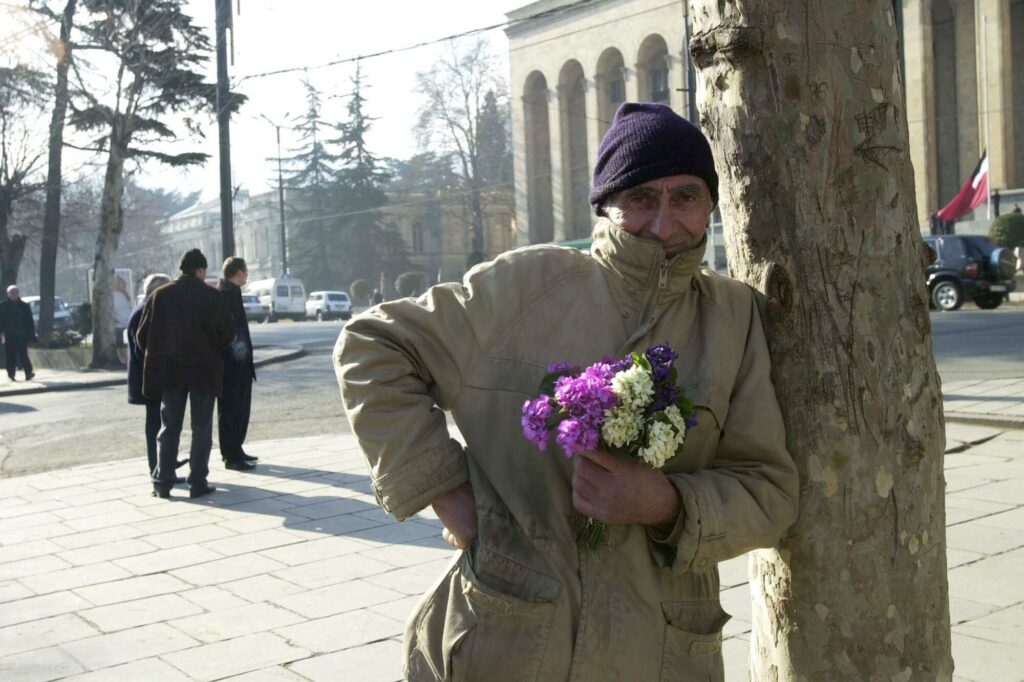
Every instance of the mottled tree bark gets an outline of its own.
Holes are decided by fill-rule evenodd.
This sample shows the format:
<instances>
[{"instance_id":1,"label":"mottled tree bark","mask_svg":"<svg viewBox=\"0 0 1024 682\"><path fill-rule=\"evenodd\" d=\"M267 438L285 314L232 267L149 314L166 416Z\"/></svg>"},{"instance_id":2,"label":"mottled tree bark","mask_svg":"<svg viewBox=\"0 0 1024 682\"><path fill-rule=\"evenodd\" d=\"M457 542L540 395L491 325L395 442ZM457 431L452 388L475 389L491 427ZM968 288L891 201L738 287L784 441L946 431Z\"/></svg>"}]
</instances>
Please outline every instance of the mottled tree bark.
<instances>
[{"instance_id":1,"label":"mottled tree bark","mask_svg":"<svg viewBox=\"0 0 1024 682\"><path fill-rule=\"evenodd\" d=\"M722 182L721 200L731 272L765 294L764 320L772 356L774 381L786 422L789 446L802 474L800 518L776 550L757 552L750 565L754 607L752 678L756 680L948 680L952 676L944 531L943 424L940 384L933 359L904 102L892 0L690 0L694 34L690 49L698 70L701 122L712 143Z\"/></svg>"},{"instance_id":2,"label":"mottled tree bark","mask_svg":"<svg viewBox=\"0 0 1024 682\"><path fill-rule=\"evenodd\" d=\"M123 192L124 178L125 147L121 141L121 123L113 125L100 210L100 228L97 240L93 273L92 309L93 313L93 353L90 366L94 368L107 368L124 366L117 353L113 299L114 260L123 226L121 197Z\"/></svg>"}]
</instances>

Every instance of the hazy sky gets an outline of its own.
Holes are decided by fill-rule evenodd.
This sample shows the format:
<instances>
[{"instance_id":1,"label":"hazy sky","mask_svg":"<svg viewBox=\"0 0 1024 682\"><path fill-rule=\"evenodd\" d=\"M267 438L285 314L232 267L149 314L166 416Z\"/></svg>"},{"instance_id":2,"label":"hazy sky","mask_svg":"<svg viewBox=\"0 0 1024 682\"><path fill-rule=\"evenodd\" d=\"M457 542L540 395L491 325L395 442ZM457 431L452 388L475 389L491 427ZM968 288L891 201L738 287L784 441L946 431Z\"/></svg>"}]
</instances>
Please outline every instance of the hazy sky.
<instances>
[{"instance_id":1,"label":"hazy sky","mask_svg":"<svg viewBox=\"0 0 1024 682\"><path fill-rule=\"evenodd\" d=\"M233 184L257 192L276 187L276 164L266 159L277 155L274 129L260 114L280 123L304 110L303 72L260 78L244 77L285 68L321 65L334 60L404 47L504 21L506 11L528 4L528 0L369 0L241 0L241 12L235 15L234 64L228 68L237 90L250 98L239 114L232 119L231 137L232 143ZM427 68L439 55L440 44L361 61L369 113L377 119L369 139L371 150L382 156L408 157L417 151L411 131L419 101L414 92L416 71ZM140 182L188 191L201 190L205 198L214 198L218 193L217 128L212 118L204 140L193 140L190 148L213 155L205 167L179 172L148 166ZM309 80L327 96L340 95L327 101L326 118L342 119L345 101L341 96L349 92L354 63L308 70ZM197 22L213 31L215 0L189 0L188 7ZM485 33L504 63L508 43L501 29ZM289 130L281 130L284 153L298 142ZM35 43L25 42L21 53L43 53L38 36ZM7 14L19 5L26 6L26 0L0 4L0 15ZM9 40L16 25L0 26L0 35ZM215 79L215 63L210 59L209 78Z\"/></svg>"}]
</instances>

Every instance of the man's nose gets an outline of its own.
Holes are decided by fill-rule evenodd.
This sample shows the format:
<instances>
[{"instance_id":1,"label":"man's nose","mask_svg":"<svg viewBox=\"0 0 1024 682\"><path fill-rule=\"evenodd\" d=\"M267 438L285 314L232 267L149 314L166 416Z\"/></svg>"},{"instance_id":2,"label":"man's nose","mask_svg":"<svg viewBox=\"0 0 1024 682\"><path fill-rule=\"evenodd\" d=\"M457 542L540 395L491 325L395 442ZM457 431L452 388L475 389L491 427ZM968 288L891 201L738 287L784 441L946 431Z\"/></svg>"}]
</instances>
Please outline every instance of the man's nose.
<instances>
[{"instance_id":1,"label":"man's nose","mask_svg":"<svg viewBox=\"0 0 1024 682\"><path fill-rule=\"evenodd\" d=\"M667 193L664 193L660 198L657 210L652 220L650 230L653 235L664 241L672 236L676 226Z\"/></svg>"}]
</instances>

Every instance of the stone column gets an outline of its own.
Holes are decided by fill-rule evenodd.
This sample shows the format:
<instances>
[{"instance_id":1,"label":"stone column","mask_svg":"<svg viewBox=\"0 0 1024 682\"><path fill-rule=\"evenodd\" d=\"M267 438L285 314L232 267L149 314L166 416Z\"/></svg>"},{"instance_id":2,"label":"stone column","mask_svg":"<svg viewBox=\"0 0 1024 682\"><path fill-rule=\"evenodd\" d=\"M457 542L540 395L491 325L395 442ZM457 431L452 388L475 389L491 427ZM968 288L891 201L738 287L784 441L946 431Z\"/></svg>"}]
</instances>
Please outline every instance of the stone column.
<instances>
[{"instance_id":1,"label":"stone column","mask_svg":"<svg viewBox=\"0 0 1024 682\"><path fill-rule=\"evenodd\" d=\"M564 167L562 137L563 133L563 123L561 94L558 89L548 88L549 129L551 154L551 171L553 226L554 241L564 240L566 235L564 196Z\"/></svg>"},{"instance_id":2,"label":"stone column","mask_svg":"<svg viewBox=\"0 0 1024 682\"><path fill-rule=\"evenodd\" d=\"M991 189L1013 187L1014 174L1014 154L1012 50L1010 12L1010 0L977 0L977 17L979 42L978 51L978 89L979 117L978 124L983 147L987 129L989 154L990 184ZM983 51L987 75L982 71Z\"/></svg>"},{"instance_id":3,"label":"stone column","mask_svg":"<svg viewBox=\"0 0 1024 682\"><path fill-rule=\"evenodd\" d=\"M517 231L517 246L527 246L530 242L530 236L527 228L530 224L529 215L529 184L526 147L528 138L525 129L525 117L523 95L522 91L513 90L510 100L511 104L512 132L511 136L513 155L514 190Z\"/></svg>"},{"instance_id":4,"label":"stone column","mask_svg":"<svg viewBox=\"0 0 1024 682\"><path fill-rule=\"evenodd\" d=\"M588 167L591 171L596 166L598 155L598 150L601 140L601 135L599 123L599 86L598 75L591 80L584 79L583 85L585 97L587 141Z\"/></svg>"},{"instance_id":5,"label":"stone column","mask_svg":"<svg viewBox=\"0 0 1024 682\"><path fill-rule=\"evenodd\" d=\"M665 57L668 70L669 104L673 111L686 118L688 114L684 89L686 85L686 62L677 55L669 53Z\"/></svg>"},{"instance_id":6,"label":"stone column","mask_svg":"<svg viewBox=\"0 0 1024 682\"><path fill-rule=\"evenodd\" d=\"M915 186L919 225L925 230L928 226L930 213L938 209L937 186L937 167L934 90L935 85L931 17L931 0L905 0L903 7L905 72L904 77L906 119L908 123L911 160L915 170Z\"/></svg>"},{"instance_id":7,"label":"stone column","mask_svg":"<svg viewBox=\"0 0 1024 682\"><path fill-rule=\"evenodd\" d=\"M628 102L637 102L640 100L638 71L634 68L623 66L622 69L625 91L625 100Z\"/></svg>"}]
</instances>

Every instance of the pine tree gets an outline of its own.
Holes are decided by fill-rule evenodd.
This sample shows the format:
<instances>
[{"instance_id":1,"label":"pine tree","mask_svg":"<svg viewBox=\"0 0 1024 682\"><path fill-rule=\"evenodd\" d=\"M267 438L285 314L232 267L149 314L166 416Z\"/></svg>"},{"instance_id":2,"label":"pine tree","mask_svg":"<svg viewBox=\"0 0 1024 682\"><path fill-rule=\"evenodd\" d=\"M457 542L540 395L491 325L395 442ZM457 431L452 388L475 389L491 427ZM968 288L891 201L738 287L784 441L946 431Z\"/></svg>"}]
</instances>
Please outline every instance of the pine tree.
<instances>
[{"instance_id":1,"label":"pine tree","mask_svg":"<svg viewBox=\"0 0 1024 682\"><path fill-rule=\"evenodd\" d=\"M488 90L484 98L484 104L478 116L477 126L480 182L483 190L492 190L510 186L512 179L512 165L513 161L509 141L509 132L510 116L507 103L503 106L499 104L495 90Z\"/></svg>"},{"instance_id":2,"label":"pine tree","mask_svg":"<svg viewBox=\"0 0 1024 682\"><path fill-rule=\"evenodd\" d=\"M336 183L336 155L331 153L324 137L330 126L324 119L321 93L307 78L302 82L306 90L306 110L295 129L299 134L300 144L291 150L293 155L283 160L285 185L294 198L288 203L291 214L289 240L290 269L305 281L313 290L333 287L330 253L332 244L336 241L337 223L337 206L332 188Z\"/></svg>"},{"instance_id":3,"label":"pine tree","mask_svg":"<svg viewBox=\"0 0 1024 682\"><path fill-rule=\"evenodd\" d=\"M93 273L93 368L121 365L116 351L112 292L114 260L123 228L122 196L125 182L125 163L132 161L154 160L171 166L182 167L206 162L207 154L152 149L156 142L172 143L177 136L167 121L174 115L183 116L188 131L198 133L198 123L190 116L215 108L215 85L204 81L202 70L211 50L206 35L183 10L186 0L85 0L81 3L89 16L78 26L87 40L74 49L100 51L110 58L111 68L104 72L110 87L97 87L79 83L88 106L72 111L71 124L80 130L99 133L96 148L107 155ZM227 105L234 111L244 98L234 95Z\"/></svg>"},{"instance_id":4,"label":"pine tree","mask_svg":"<svg viewBox=\"0 0 1024 682\"><path fill-rule=\"evenodd\" d=\"M341 281L348 282L361 278L377 281L382 272L391 280L408 265L405 244L395 229L384 223L379 209L389 201L383 187L390 178L381 161L367 148L366 137L374 119L366 114L361 70L357 62L356 72L352 79L353 90L347 103L347 120L334 127L340 135L331 142L339 147L336 192L341 213L337 259Z\"/></svg>"}]
</instances>

